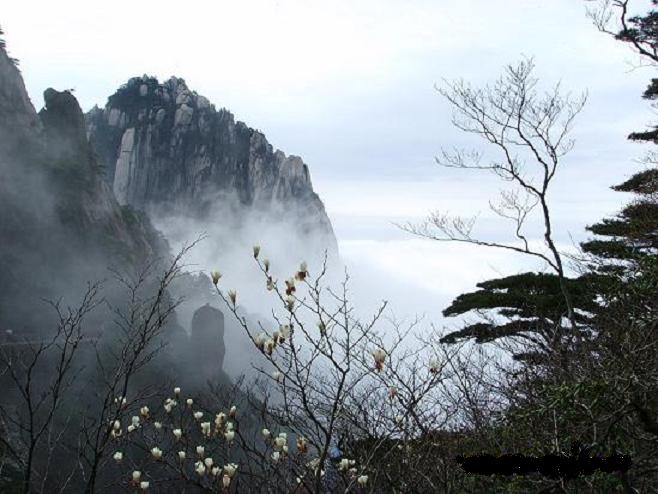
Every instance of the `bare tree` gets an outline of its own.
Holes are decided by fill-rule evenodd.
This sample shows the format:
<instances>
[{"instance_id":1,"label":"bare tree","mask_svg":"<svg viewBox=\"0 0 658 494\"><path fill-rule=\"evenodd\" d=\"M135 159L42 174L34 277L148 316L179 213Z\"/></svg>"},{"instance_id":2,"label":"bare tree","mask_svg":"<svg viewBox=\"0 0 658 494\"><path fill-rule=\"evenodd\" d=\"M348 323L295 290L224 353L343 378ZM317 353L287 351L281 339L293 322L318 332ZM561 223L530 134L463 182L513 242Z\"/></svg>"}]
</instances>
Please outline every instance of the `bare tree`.
<instances>
[{"instance_id":1,"label":"bare tree","mask_svg":"<svg viewBox=\"0 0 658 494\"><path fill-rule=\"evenodd\" d=\"M548 198L550 188L563 158L573 149L574 141L569 136L574 120L586 102L586 94L576 98L562 94L560 84L542 94L537 87L538 81L533 75L534 64L531 58L506 67L505 74L493 84L480 88L474 88L464 81L448 82L438 90L451 104L454 110L453 123L458 129L481 138L497 151L498 157L485 163L482 152L462 150L443 150L437 160L440 165L451 168L482 170L489 171L513 185L514 189L502 193L498 203L490 202L491 210L500 217L512 222L515 242L508 243L477 238L473 232L476 218L453 217L436 211L422 224L407 224L402 227L407 231L432 240L460 242L509 250L541 259L558 275L571 326L576 327L571 299L565 283L565 267L554 238L553 221ZM536 209L543 227L542 249L534 246L525 229L531 215Z\"/></svg>"},{"instance_id":2,"label":"bare tree","mask_svg":"<svg viewBox=\"0 0 658 494\"><path fill-rule=\"evenodd\" d=\"M63 309L60 302L49 302L57 315L57 326L51 337L38 335L0 344L0 375L7 379L10 385L5 391L5 397L0 404L0 419L4 433L0 438L6 451L22 472L22 492L48 492L49 471L55 450L59 447L58 441L67 429L67 421L59 416L65 396L80 371L80 366L77 357L85 336L83 325L86 316L98 306L99 284L89 285L78 307Z\"/></svg>"}]
</instances>

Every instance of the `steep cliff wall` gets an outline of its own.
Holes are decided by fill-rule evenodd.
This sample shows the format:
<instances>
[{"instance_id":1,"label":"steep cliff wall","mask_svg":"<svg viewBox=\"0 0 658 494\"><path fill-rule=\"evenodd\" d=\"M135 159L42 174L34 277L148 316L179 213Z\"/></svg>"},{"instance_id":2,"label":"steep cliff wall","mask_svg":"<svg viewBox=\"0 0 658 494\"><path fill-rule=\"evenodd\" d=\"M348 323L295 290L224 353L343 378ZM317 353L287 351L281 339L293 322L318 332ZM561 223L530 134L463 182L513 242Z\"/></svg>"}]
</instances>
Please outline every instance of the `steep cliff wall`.
<instances>
[{"instance_id":1,"label":"steep cliff wall","mask_svg":"<svg viewBox=\"0 0 658 494\"><path fill-rule=\"evenodd\" d=\"M87 282L107 277L107 266L113 264L128 268L145 260L168 256L168 246L162 237L155 231L146 217L118 203L99 169L93 150L87 141L83 114L73 94L50 89L45 92L45 107L38 115L27 94L19 71L4 49L0 48L0 239L0 328L33 330L43 324L42 314L47 312L40 299L56 300L62 297L67 301L75 300Z\"/></svg>"},{"instance_id":2,"label":"steep cliff wall","mask_svg":"<svg viewBox=\"0 0 658 494\"><path fill-rule=\"evenodd\" d=\"M144 76L130 80L110 97L104 109L94 108L87 115L88 136L98 152L108 180L119 202L159 214L189 214L199 219L213 212L218 202L228 205L237 214L246 211L256 211L274 217L287 216L299 234L322 239L320 243L333 252L337 248L331 225L321 200L313 190L307 165L298 156L288 156L272 147L263 134L234 119L233 115L225 109L218 110L204 97L190 90L182 79L173 77L161 84L154 78Z\"/></svg>"}]
</instances>

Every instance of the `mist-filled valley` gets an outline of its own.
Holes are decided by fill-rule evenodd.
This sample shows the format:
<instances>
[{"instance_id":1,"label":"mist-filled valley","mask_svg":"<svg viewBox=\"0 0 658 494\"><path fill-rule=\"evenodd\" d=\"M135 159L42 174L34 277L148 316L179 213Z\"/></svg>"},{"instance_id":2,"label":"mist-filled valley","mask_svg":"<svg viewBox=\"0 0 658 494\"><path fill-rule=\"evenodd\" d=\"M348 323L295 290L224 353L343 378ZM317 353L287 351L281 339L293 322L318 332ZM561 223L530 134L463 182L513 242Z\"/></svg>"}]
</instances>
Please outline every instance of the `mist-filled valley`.
<instances>
[{"instance_id":1,"label":"mist-filled valley","mask_svg":"<svg viewBox=\"0 0 658 494\"><path fill-rule=\"evenodd\" d=\"M177 10L136 5L97 15L81 4L59 20L51 5L30 13L16 2L0 20L0 403L0 492L452 493L457 492L658 492L658 175L655 150L658 132L651 116L658 93L657 1L594 0L579 6L515 0L506 7L476 1L460 7L417 1L311 6L250 0L258 12L228 1L196 10L194 23ZM43 42L61 19L62 39ZM621 61L632 54L634 72L624 71Z\"/></svg>"}]
</instances>

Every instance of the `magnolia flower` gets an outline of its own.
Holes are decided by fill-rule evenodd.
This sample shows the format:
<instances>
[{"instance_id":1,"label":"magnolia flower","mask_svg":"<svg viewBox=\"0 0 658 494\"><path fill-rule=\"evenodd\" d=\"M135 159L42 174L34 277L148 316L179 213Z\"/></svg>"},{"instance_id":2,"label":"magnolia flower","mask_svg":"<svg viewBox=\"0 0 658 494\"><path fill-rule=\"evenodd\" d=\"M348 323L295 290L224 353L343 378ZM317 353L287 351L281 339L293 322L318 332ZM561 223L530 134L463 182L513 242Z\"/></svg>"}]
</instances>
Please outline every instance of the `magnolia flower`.
<instances>
[{"instance_id":1,"label":"magnolia flower","mask_svg":"<svg viewBox=\"0 0 658 494\"><path fill-rule=\"evenodd\" d=\"M181 461L185 459L186 457L186 452L182 450L180 451L178 451L178 456Z\"/></svg>"},{"instance_id":2,"label":"magnolia flower","mask_svg":"<svg viewBox=\"0 0 658 494\"><path fill-rule=\"evenodd\" d=\"M231 302L235 307L236 304L237 294L236 290L229 290L228 292L228 296Z\"/></svg>"},{"instance_id":3,"label":"magnolia flower","mask_svg":"<svg viewBox=\"0 0 658 494\"><path fill-rule=\"evenodd\" d=\"M270 267L270 263L269 259L264 259L263 264L266 272L268 272Z\"/></svg>"},{"instance_id":4,"label":"magnolia flower","mask_svg":"<svg viewBox=\"0 0 658 494\"><path fill-rule=\"evenodd\" d=\"M280 333L280 338L282 341L289 337L290 333L290 325L286 324L287 325L281 325L279 329Z\"/></svg>"},{"instance_id":5,"label":"magnolia flower","mask_svg":"<svg viewBox=\"0 0 658 494\"><path fill-rule=\"evenodd\" d=\"M200 420L203 416L203 412L199 411L193 413L193 416L196 420Z\"/></svg>"},{"instance_id":6,"label":"magnolia flower","mask_svg":"<svg viewBox=\"0 0 658 494\"><path fill-rule=\"evenodd\" d=\"M368 476L366 475L362 475L358 477L357 481L359 485L364 486L367 484L368 480Z\"/></svg>"},{"instance_id":7,"label":"magnolia flower","mask_svg":"<svg viewBox=\"0 0 658 494\"><path fill-rule=\"evenodd\" d=\"M140 408L140 414L145 418L147 418L149 415L149 410L148 406L144 406Z\"/></svg>"},{"instance_id":8,"label":"magnolia flower","mask_svg":"<svg viewBox=\"0 0 658 494\"><path fill-rule=\"evenodd\" d=\"M223 467L224 471L225 474L232 478L235 474L238 467L238 465L234 463L229 463Z\"/></svg>"},{"instance_id":9,"label":"magnolia flower","mask_svg":"<svg viewBox=\"0 0 658 494\"><path fill-rule=\"evenodd\" d=\"M156 430L160 430L162 427L162 423L158 421L155 421L154 424L154 426Z\"/></svg>"},{"instance_id":10,"label":"magnolia flower","mask_svg":"<svg viewBox=\"0 0 658 494\"><path fill-rule=\"evenodd\" d=\"M182 430L178 428L172 431L174 435L177 440L180 440L182 436Z\"/></svg>"},{"instance_id":11,"label":"magnolia flower","mask_svg":"<svg viewBox=\"0 0 658 494\"><path fill-rule=\"evenodd\" d=\"M262 429L262 434L265 439L267 439L271 437L271 432L269 429L265 428Z\"/></svg>"},{"instance_id":12,"label":"magnolia flower","mask_svg":"<svg viewBox=\"0 0 658 494\"><path fill-rule=\"evenodd\" d=\"M300 265L298 270L295 276L298 280L303 281L306 277L308 275L307 268L307 263L303 261Z\"/></svg>"},{"instance_id":13,"label":"magnolia flower","mask_svg":"<svg viewBox=\"0 0 658 494\"><path fill-rule=\"evenodd\" d=\"M278 437L280 437L284 439L287 439L287 433L285 432L280 432L278 435Z\"/></svg>"},{"instance_id":14,"label":"magnolia flower","mask_svg":"<svg viewBox=\"0 0 658 494\"><path fill-rule=\"evenodd\" d=\"M211 468L213 464L213 459L209 457L208 457L204 459L204 464L207 468Z\"/></svg>"},{"instance_id":15,"label":"magnolia flower","mask_svg":"<svg viewBox=\"0 0 658 494\"><path fill-rule=\"evenodd\" d=\"M151 453L153 457L157 460L161 458L162 456L162 450L157 447L154 447L151 449Z\"/></svg>"},{"instance_id":16,"label":"magnolia flower","mask_svg":"<svg viewBox=\"0 0 658 494\"><path fill-rule=\"evenodd\" d=\"M192 398L188 398L186 401L186 403L190 408L193 404L193 400Z\"/></svg>"},{"instance_id":17,"label":"magnolia flower","mask_svg":"<svg viewBox=\"0 0 658 494\"><path fill-rule=\"evenodd\" d=\"M117 438L121 436L122 435L122 431L120 429L118 430L112 429L111 434L112 438Z\"/></svg>"},{"instance_id":18,"label":"magnolia flower","mask_svg":"<svg viewBox=\"0 0 658 494\"><path fill-rule=\"evenodd\" d=\"M395 418L396 423L401 424L403 422L404 418L402 415L397 415Z\"/></svg>"},{"instance_id":19,"label":"magnolia flower","mask_svg":"<svg viewBox=\"0 0 658 494\"><path fill-rule=\"evenodd\" d=\"M141 477L141 472L137 470L136 470L132 472L132 477L133 481L138 482Z\"/></svg>"},{"instance_id":20,"label":"magnolia flower","mask_svg":"<svg viewBox=\"0 0 658 494\"><path fill-rule=\"evenodd\" d=\"M435 374L439 371L439 362L435 359L433 359L430 361L429 368L430 373Z\"/></svg>"},{"instance_id":21,"label":"magnolia flower","mask_svg":"<svg viewBox=\"0 0 658 494\"><path fill-rule=\"evenodd\" d=\"M120 421L119 420L115 420L113 424L113 429L119 431L121 427Z\"/></svg>"},{"instance_id":22,"label":"magnolia flower","mask_svg":"<svg viewBox=\"0 0 658 494\"><path fill-rule=\"evenodd\" d=\"M267 279L266 284L266 288L268 291L272 291L274 288L274 282L271 276L268 276Z\"/></svg>"},{"instance_id":23,"label":"magnolia flower","mask_svg":"<svg viewBox=\"0 0 658 494\"><path fill-rule=\"evenodd\" d=\"M226 429L229 431L232 431L234 428L234 424L232 422L228 422L226 425Z\"/></svg>"},{"instance_id":24,"label":"magnolia flower","mask_svg":"<svg viewBox=\"0 0 658 494\"><path fill-rule=\"evenodd\" d=\"M139 416L132 416L131 420L132 422L132 424L135 428L139 426L140 420Z\"/></svg>"},{"instance_id":25,"label":"magnolia flower","mask_svg":"<svg viewBox=\"0 0 658 494\"><path fill-rule=\"evenodd\" d=\"M127 428L127 432L129 433L133 432L136 428L134 425L129 425Z\"/></svg>"},{"instance_id":26,"label":"magnolia flower","mask_svg":"<svg viewBox=\"0 0 658 494\"><path fill-rule=\"evenodd\" d=\"M287 442L286 438L280 436L276 438L275 437L274 442L275 448L280 450L280 448L281 450L285 444L286 446L286 442Z\"/></svg>"},{"instance_id":27,"label":"magnolia flower","mask_svg":"<svg viewBox=\"0 0 658 494\"><path fill-rule=\"evenodd\" d=\"M226 418L226 415L222 412L221 412L217 414L215 419L215 423L219 428L223 424Z\"/></svg>"},{"instance_id":28,"label":"magnolia flower","mask_svg":"<svg viewBox=\"0 0 658 494\"><path fill-rule=\"evenodd\" d=\"M119 396L114 399L114 403L116 404L120 404L121 406L125 406L127 403L127 401L125 397Z\"/></svg>"},{"instance_id":29,"label":"magnolia flower","mask_svg":"<svg viewBox=\"0 0 658 494\"><path fill-rule=\"evenodd\" d=\"M113 458L117 463L121 462L123 458L123 453L119 451L118 451L114 453Z\"/></svg>"},{"instance_id":30,"label":"magnolia flower","mask_svg":"<svg viewBox=\"0 0 658 494\"><path fill-rule=\"evenodd\" d=\"M257 348L262 349L267 339L267 334L263 332L261 332L254 338L254 342Z\"/></svg>"},{"instance_id":31,"label":"magnolia flower","mask_svg":"<svg viewBox=\"0 0 658 494\"><path fill-rule=\"evenodd\" d=\"M171 413L173 407L171 403L166 403L164 406L164 408L167 413Z\"/></svg>"},{"instance_id":32,"label":"magnolia flower","mask_svg":"<svg viewBox=\"0 0 658 494\"><path fill-rule=\"evenodd\" d=\"M254 245L253 248L253 254L254 258L258 258L258 256L260 252L260 246L258 245Z\"/></svg>"},{"instance_id":33,"label":"magnolia flower","mask_svg":"<svg viewBox=\"0 0 658 494\"><path fill-rule=\"evenodd\" d=\"M273 352L275 345L275 344L274 340L270 339L269 339L265 341L264 346L264 352L271 356Z\"/></svg>"},{"instance_id":34,"label":"magnolia flower","mask_svg":"<svg viewBox=\"0 0 658 494\"><path fill-rule=\"evenodd\" d=\"M288 310L292 312L292 311L294 307L295 298L291 295L290 295L286 297L286 305Z\"/></svg>"},{"instance_id":35,"label":"magnolia flower","mask_svg":"<svg viewBox=\"0 0 658 494\"><path fill-rule=\"evenodd\" d=\"M228 430L224 435L226 440L231 443L234 439L235 435L235 431L231 430Z\"/></svg>"},{"instance_id":36,"label":"magnolia flower","mask_svg":"<svg viewBox=\"0 0 658 494\"><path fill-rule=\"evenodd\" d=\"M271 456L272 459L275 463L279 461L280 457L280 453L278 451L274 451Z\"/></svg>"},{"instance_id":37,"label":"magnolia flower","mask_svg":"<svg viewBox=\"0 0 658 494\"><path fill-rule=\"evenodd\" d=\"M197 446L196 448L196 452L198 456L203 457L205 452L205 450L204 446Z\"/></svg>"},{"instance_id":38,"label":"magnolia flower","mask_svg":"<svg viewBox=\"0 0 658 494\"><path fill-rule=\"evenodd\" d=\"M354 467L353 467L349 469L348 472L349 473L351 477L355 478L358 471L358 469Z\"/></svg>"},{"instance_id":39,"label":"magnolia flower","mask_svg":"<svg viewBox=\"0 0 658 494\"><path fill-rule=\"evenodd\" d=\"M174 390L174 394L177 396L179 396L181 392L181 388L179 387L175 387Z\"/></svg>"},{"instance_id":40,"label":"magnolia flower","mask_svg":"<svg viewBox=\"0 0 658 494\"><path fill-rule=\"evenodd\" d=\"M200 424L201 426L202 434L207 435L205 436L210 436L211 432L211 423L209 422L204 422Z\"/></svg>"},{"instance_id":41,"label":"magnolia flower","mask_svg":"<svg viewBox=\"0 0 658 494\"><path fill-rule=\"evenodd\" d=\"M338 465L338 469L341 471L343 471L347 470L350 466L350 460L346 458L342 458L344 459L341 459Z\"/></svg>"},{"instance_id":42,"label":"magnolia flower","mask_svg":"<svg viewBox=\"0 0 658 494\"><path fill-rule=\"evenodd\" d=\"M285 280L286 289L285 293L287 294L285 295L291 296L296 290L295 284L295 280L293 278L289 278L291 279Z\"/></svg>"},{"instance_id":43,"label":"magnolia flower","mask_svg":"<svg viewBox=\"0 0 658 494\"><path fill-rule=\"evenodd\" d=\"M224 475L222 478L222 483L224 488L228 489L228 486L229 488L231 482L231 478L227 475Z\"/></svg>"},{"instance_id":44,"label":"magnolia flower","mask_svg":"<svg viewBox=\"0 0 658 494\"><path fill-rule=\"evenodd\" d=\"M392 399L398 394L397 388L393 386L390 386L388 390L388 396L391 400Z\"/></svg>"},{"instance_id":45,"label":"magnolia flower","mask_svg":"<svg viewBox=\"0 0 658 494\"><path fill-rule=\"evenodd\" d=\"M278 342L280 334L278 330L274 330L272 334L272 337L275 342Z\"/></svg>"},{"instance_id":46,"label":"magnolia flower","mask_svg":"<svg viewBox=\"0 0 658 494\"><path fill-rule=\"evenodd\" d=\"M211 274L212 281L214 285L217 285L219 281L222 276L220 272L218 271L212 271Z\"/></svg>"},{"instance_id":47,"label":"magnolia flower","mask_svg":"<svg viewBox=\"0 0 658 494\"><path fill-rule=\"evenodd\" d=\"M206 471L206 468L203 462L201 461L197 461L195 464L195 471L200 475L204 475Z\"/></svg>"},{"instance_id":48,"label":"magnolia flower","mask_svg":"<svg viewBox=\"0 0 658 494\"><path fill-rule=\"evenodd\" d=\"M149 482L147 481L141 481L139 485L141 490L147 490L149 486Z\"/></svg>"},{"instance_id":49,"label":"magnolia flower","mask_svg":"<svg viewBox=\"0 0 658 494\"><path fill-rule=\"evenodd\" d=\"M211 473L214 477L215 476L219 475L220 471L220 468L217 466L216 466L211 469Z\"/></svg>"},{"instance_id":50,"label":"magnolia flower","mask_svg":"<svg viewBox=\"0 0 658 494\"><path fill-rule=\"evenodd\" d=\"M237 410L236 406L232 406L229 411L229 415L231 418L235 418L237 411Z\"/></svg>"},{"instance_id":51,"label":"magnolia flower","mask_svg":"<svg viewBox=\"0 0 658 494\"><path fill-rule=\"evenodd\" d=\"M280 383L283 382L284 376L281 372L277 371L274 371L272 374L272 378L276 381Z\"/></svg>"},{"instance_id":52,"label":"magnolia flower","mask_svg":"<svg viewBox=\"0 0 658 494\"><path fill-rule=\"evenodd\" d=\"M386 358L386 352L382 349L377 349L372 352L372 355L375 361L375 367L377 371L381 371L383 369L385 360Z\"/></svg>"},{"instance_id":53,"label":"magnolia flower","mask_svg":"<svg viewBox=\"0 0 658 494\"><path fill-rule=\"evenodd\" d=\"M306 453L308 448L307 444L307 440L303 437L298 437L296 441L296 446L299 452L303 454L304 453Z\"/></svg>"}]
</instances>

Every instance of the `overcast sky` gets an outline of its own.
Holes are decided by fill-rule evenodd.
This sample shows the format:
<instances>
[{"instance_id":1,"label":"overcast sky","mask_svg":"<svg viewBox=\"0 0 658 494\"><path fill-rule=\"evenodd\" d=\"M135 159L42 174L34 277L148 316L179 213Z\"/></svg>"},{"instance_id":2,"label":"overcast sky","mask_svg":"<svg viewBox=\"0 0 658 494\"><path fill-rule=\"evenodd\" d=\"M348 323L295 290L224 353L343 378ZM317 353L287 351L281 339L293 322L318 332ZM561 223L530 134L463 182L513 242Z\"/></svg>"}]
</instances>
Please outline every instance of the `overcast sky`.
<instances>
[{"instance_id":1,"label":"overcast sky","mask_svg":"<svg viewBox=\"0 0 658 494\"><path fill-rule=\"evenodd\" d=\"M548 85L561 80L564 88L589 92L588 104L575 125L576 148L564 162L552 197L561 244L584 239L584 226L617 209L628 198L608 190L640 167L632 161L642 156L642 146L626 142L625 135L651 122L654 116L640 96L652 75L647 69L632 69L637 60L627 48L598 32L586 18L583 0L496 0L425 1L403 0L259 0L188 2L116 0L109 2L4 0L0 20L11 55L18 58L32 100L39 109L45 87L74 88L84 110L100 104L131 76L147 74L163 79L173 75L183 77L191 88L208 97L217 107L226 107L249 125L263 131L275 148L301 156L309 164L315 188L323 199L336 231L343 258L352 267L355 288L364 301L389 298L398 314L426 313L432 321L450 299L481 280L530 268L533 264L501 252L415 240L392 223L422 218L429 210L440 209L458 213L483 213L482 233L490 238L506 239L505 225L488 221L487 202L501 187L494 177L439 168L433 161L442 146L465 145L481 146L450 127L450 109L433 88L444 79L463 78L478 84L496 79L506 64L533 55L539 78Z\"/></svg>"}]
</instances>

